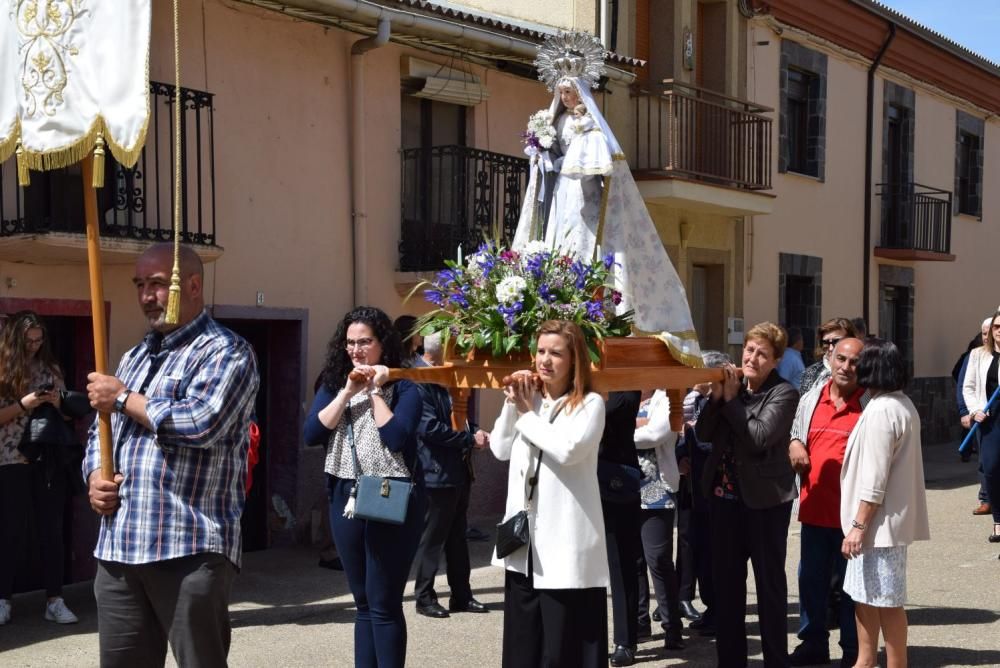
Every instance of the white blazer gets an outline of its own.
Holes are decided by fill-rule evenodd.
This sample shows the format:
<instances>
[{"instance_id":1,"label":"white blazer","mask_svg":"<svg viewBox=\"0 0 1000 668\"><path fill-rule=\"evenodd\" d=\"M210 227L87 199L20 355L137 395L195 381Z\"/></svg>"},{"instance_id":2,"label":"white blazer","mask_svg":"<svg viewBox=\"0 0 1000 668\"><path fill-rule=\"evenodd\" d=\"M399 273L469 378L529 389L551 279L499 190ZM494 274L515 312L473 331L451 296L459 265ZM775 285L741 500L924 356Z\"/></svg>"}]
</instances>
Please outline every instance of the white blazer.
<instances>
[{"instance_id":1,"label":"white blazer","mask_svg":"<svg viewBox=\"0 0 1000 668\"><path fill-rule=\"evenodd\" d=\"M845 535L850 531L861 500L879 505L863 538L863 548L899 546L930 538L920 434L920 417L911 400L901 390L873 397L864 410L848 440L841 472L841 514L842 529Z\"/></svg>"},{"instance_id":2,"label":"white blazer","mask_svg":"<svg viewBox=\"0 0 1000 668\"><path fill-rule=\"evenodd\" d=\"M510 460L505 519L524 509L529 489L529 478L533 475L541 450L543 454L533 499L528 512L531 543L527 549L521 549L501 560L494 553L493 564L527 576L528 549L532 551L534 587L540 589L578 589L610 586L602 509L597 474L598 451L605 420L604 402L598 394L590 393L573 412L561 411L551 424L549 418L560 401L544 406L541 397L536 397L534 410L519 416L514 404L505 403L491 433L490 449L499 460Z\"/></svg>"},{"instance_id":3,"label":"white blazer","mask_svg":"<svg viewBox=\"0 0 1000 668\"><path fill-rule=\"evenodd\" d=\"M992 362L992 356L981 347L976 347L970 353L963 385L963 397L970 415L976 412L984 410L989 399L986 395L987 372Z\"/></svg>"},{"instance_id":4,"label":"white blazer","mask_svg":"<svg viewBox=\"0 0 1000 668\"><path fill-rule=\"evenodd\" d=\"M661 480L673 493L678 490L680 473L677 464L675 447L678 439L678 434L671 430L669 417L670 409L670 401L664 390L656 390L647 405L648 424L635 429L635 442L637 450L654 449Z\"/></svg>"}]
</instances>

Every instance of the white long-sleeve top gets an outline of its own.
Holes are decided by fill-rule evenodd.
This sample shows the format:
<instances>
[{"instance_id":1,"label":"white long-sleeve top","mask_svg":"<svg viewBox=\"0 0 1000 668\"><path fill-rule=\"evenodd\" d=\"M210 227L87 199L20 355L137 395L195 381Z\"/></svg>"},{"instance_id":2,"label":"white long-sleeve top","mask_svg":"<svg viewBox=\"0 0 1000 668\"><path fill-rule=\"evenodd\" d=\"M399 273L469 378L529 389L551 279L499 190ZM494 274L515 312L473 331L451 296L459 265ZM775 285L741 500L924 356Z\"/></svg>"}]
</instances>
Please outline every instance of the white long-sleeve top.
<instances>
[{"instance_id":1,"label":"white long-sleeve top","mask_svg":"<svg viewBox=\"0 0 1000 668\"><path fill-rule=\"evenodd\" d=\"M527 576L528 549L532 550L534 587L540 589L574 589L609 586L609 576L603 519L597 476L598 451L605 420L604 402L598 394L589 393L579 407L569 412L561 410L550 424L549 419L561 400L543 402L541 397L536 398L533 411L520 415L513 404L506 402L491 432L490 449L499 460L510 461L505 519L526 508L529 480L535 470L539 455L543 453L537 484L528 512L531 545L501 559L493 557L493 564Z\"/></svg>"},{"instance_id":2,"label":"white long-sleeve top","mask_svg":"<svg viewBox=\"0 0 1000 668\"><path fill-rule=\"evenodd\" d=\"M670 402L665 390L656 390L650 399L647 406L648 423L635 429L635 442L637 450L654 449L661 481L668 486L671 492L677 492L680 474L677 463L675 447L678 439L678 434L670 429Z\"/></svg>"},{"instance_id":3,"label":"white long-sleeve top","mask_svg":"<svg viewBox=\"0 0 1000 668\"><path fill-rule=\"evenodd\" d=\"M984 411L990 397L986 396L987 373L992 361L992 355L981 347L977 347L970 352L963 384L963 397L970 415L978 411Z\"/></svg>"}]
</instances>

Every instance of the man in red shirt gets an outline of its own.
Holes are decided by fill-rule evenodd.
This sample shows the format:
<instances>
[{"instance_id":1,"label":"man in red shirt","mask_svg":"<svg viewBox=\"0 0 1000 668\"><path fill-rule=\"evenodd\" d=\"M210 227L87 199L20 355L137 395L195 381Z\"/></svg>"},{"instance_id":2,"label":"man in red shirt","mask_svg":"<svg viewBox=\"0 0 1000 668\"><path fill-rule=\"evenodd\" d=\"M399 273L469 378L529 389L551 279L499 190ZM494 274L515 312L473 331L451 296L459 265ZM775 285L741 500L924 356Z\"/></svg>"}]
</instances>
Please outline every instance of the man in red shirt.
<instances>
[{"instance_id":1,"label":"man in red shirt","mask_svg":"<svg viewBox=\"0 0 1000 668\"><path fill-rule=\"evenodd\" d=\"M841 553L843 538L840 520L840 475L848 439L869 397L857 384L856 367L863 345L857 338L845 338L838 343L831 358L832 376L827 382L815 386L801 398L792 431L789 453L793 467L800 477L799 520L801 524L801 551L798 579L800 602L800 628L797 636L802 641L789 656L791 666L826 665L830 660L826 614L831 578L836 568L842 580L847 563ZM840 608L840 644L843 651L841 666L853 666L857 656L857 637L853 601L842 592Z\"/></svg>"}]
</instances>

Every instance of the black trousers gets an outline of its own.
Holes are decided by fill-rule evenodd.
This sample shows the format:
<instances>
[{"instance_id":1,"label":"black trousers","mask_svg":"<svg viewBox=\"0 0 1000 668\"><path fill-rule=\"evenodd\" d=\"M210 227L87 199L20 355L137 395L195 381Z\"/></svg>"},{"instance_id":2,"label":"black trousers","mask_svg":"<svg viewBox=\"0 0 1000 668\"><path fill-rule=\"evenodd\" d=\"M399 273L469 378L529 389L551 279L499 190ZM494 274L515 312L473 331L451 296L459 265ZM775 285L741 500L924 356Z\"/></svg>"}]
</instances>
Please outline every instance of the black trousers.
<instances>
[{"instance_id":1,"label":"black trousers","mask_svg":"<svg viewBox=\"0 0 1000 668\"><path fill-rule=\"evenodd\" d=\"M530 577L506 570L505 584L502 668L606 668L608 660L606 589L602 588L568 589L534 589Z\"/></svg>"},{"instance_id":2,"label":"black trousers","mask_svg":"<svg viewBox=\"0 0 1000 668\"><path fill-rule=\"evenodd\" d=\"M638 621L644 625L650 625L649 610L649 591L645 568L648 568L653 584L654 592L661 616L663 628L681 628L682 624L679 608L678 580L673 561L673 543L674 509L644 510L640 511L642 556L644 566L638 573L639 601L639 610Z\"/></svg>"},{"instance_id":3,"label":"black trousers","mask_svg":"<svg viewBox=\"0 0 1000 668\"><path fill-rule=\"evenodd\" d=\"M13 464L0 467L0 537L3 547L0 551L0 599L11 599L16 576L24 564L25 558L39 554L42 569L43 585L49 598L61 595L64 576L64 512L67 490L65 471L59 468L50 479L40 461L35 464ZM33 519L38 541L38 550L29 544L29 529Z\"/></svg>"},{"instance_id":4,"label":"black trousers","mask_svg":"<svg viewBox=\"0 0 1000 668\"><path fill-rule=\"evenodd\" d=\"M680 600L690 601L694 599L697 580L697 565L691 520L693 511L690 507L677 509L677 551L676 566L679 587L678 594Z\"/></svg>"},{"instance_id":5,"label":"black trousers","mask_svg":"<svg viewBox=\"0 0 1000 668\"><path fill-rule=\"evenodd\" d=\"M455 487L427 488L428 505L425 524L415 559L415 588L416 604L423 606L437 602L437 594L433 589L442 551L445 555L447 579L451 594L450 604L457 606L467 604L472 597L470 582L471 567L466 536L470 484Z\"/></svg>"},{"instance_id":6,"label":"black trousers","mask_svg":"<svg viewBox=\"0 0 1000 668\"><path fill-rule=\"evenodd\" d=\"M638 498L632 503L619 504L602 501L612 601L613 639L615 644L636 648L639 610L638 564L641 553L640 524L640 505Z\"/></svg>"},{"instance_id":7,"label":"black trousers","mask_svg":"<svg viewBox=\"0 0 1000 668\"><path fill-rule=\"evenodd\" d=\"M99 561L94 588L98 611L99 643L102 668L134 668L139 666L152 668L164 665L168 640L178 666L214 668L226 666L231 637L231 631L228 607L235 568L222 554L202 553L187 557L138 565Z\"/></svg>"},{"instance_id":8,"label":"black trousers","mask_svg":"<svg viewBox=\"0 0 1000 668\"><path fill-rule=\"evenodd\" d=\"M787 585L785 571L786 546L792 501L768 509L749 509L741 501L713 498L711 528L716 627L717 631L716 647L719 668L741 668L747 665L746 601L747 559L751 562L756 580L759 624L765 667L770 668L784 668L788 666L787 617Z\"/></svg>"}]
</instances>

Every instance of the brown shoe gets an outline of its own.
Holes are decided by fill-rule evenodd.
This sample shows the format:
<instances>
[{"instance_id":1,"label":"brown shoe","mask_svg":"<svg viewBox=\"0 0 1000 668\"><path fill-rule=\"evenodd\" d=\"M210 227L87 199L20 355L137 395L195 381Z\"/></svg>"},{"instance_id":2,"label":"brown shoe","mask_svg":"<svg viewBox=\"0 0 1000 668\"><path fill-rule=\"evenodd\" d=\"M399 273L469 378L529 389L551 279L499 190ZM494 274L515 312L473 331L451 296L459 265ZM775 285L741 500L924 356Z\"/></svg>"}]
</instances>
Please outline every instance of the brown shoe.
<instances>
[{"instance_id":1,"label":"brown shoe","mask_svg":"<svg viewBox=\"0 0 1000 668\"><path fill-rule=\"evenodd\" d=\"M989 515L992 511L990 503L986 502L981 502L979 506L975 508L972 512L973 515Z\"/></svg>"}]
</instances>

